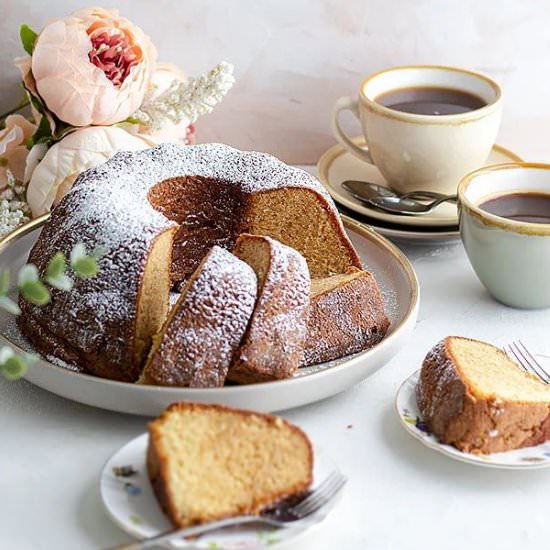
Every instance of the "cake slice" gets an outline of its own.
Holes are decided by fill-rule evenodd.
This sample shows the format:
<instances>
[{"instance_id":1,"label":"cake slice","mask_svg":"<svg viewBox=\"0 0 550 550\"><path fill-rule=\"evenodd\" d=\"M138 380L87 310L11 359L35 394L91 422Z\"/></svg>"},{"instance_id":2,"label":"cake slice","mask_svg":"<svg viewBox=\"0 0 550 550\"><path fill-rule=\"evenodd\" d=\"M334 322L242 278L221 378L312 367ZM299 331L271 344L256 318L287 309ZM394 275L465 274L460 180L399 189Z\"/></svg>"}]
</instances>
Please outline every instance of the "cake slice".
<instances>
[{"instance_id":1,"label":"cake slice","mask_svg":"<svg viewBox=\"0 0 550 550\"><path fill-rule=\"evenodd\" d=\"M138 383L168 386L199 387L216 387L223 386L232 357L246 331L255 303L257 291L257 277L250 266L222 248L214 246L202 261L186 283L177 302L172 308L159 334L155 336L148 360Z\"/></svg>"},{"instance_id":2,"label":"cake slice","mask_svg":"<svg viewBox=\"0 0 550 550\"><path fill-rule=\"evenodd\" d=\"M172 405L157 419L149 424L149 445L147 455L148 474L159 503L175 527L183 527L238 515L259 513L262 509L283 499L306 491L312 483L313 454L311 445L306 435L297 427L278 417L212 405L192 403L177 403Z\"/></svg>"},{"instance_id":3,"label":"cake slice","mask_svg":"<svg viewBox=\"0 0 550 550\"><path fill-rule=\"evenodd\" d=\"M438 343L425 358L416 390L418 406L423 420L434 434L442 443L451 444L463 451L477 453L492 453L536 445L550 438L550 387L532 375L525 372L500 349L487 343L451 335Z\"/></svg>"},{"instance_id":4,"label":"cake slice","mask_svg":"<svg viewBox=\"0 0 550 550\"><path fill-rule=\"evenodd\" d=\"M308 332L301 366L316 364L334 359L367 349L382 340L389 328L389 321L385 314L383 302L377 283L370 273L352 267L347 273L319 279L312 279L308 323Z\"/></svg>"},{"instance_id":5,"label":"cake slice","mask_svg":"<svg viewBox=\"0 0 550 550\"><path fill-rule=\"evenodd\" d=\"M252 267L258 277L258 295L254 310L247 331L231 365L227 379L239 383L263 382L291 377L298 367L303 355L306 336L310 286L310 277L306 261L299 252L267 236L243 234L238 239L233 253Z\"/></svg>"}]
</instances>

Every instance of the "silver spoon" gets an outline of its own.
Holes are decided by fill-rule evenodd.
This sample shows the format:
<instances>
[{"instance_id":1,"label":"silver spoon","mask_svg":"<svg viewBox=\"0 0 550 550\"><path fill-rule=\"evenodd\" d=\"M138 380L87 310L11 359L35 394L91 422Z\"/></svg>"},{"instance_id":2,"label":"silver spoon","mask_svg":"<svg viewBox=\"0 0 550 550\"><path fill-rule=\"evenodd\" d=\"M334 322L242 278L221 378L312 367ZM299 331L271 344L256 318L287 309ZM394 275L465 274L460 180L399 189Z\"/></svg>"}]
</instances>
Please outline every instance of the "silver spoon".
<instances>
[{"instance_id":1,"label":"silver spoon","mask_svg":"<svg viewBox=\"0 0 550 550\"><path fill-rule=\"evenodd\" d=\"M446 197L443 194L430 191L414 191L401 195L397 194L392 190L384 186L371 182L356 180L347 180L342 183L342 187L358 200L363 201L368 201L374 198L387 197L396 197L423 200L436 199Z\"/></svg>"},{"instance_id":2,"label":"silver spoon","mask_svg":"<svg viewBox=\"0 0 550 550\"><path fill-rule=\"evenodd\" d=\"M408 215L423 215L432 212L436 207L445 202L453 202L457 200L457 195L450 195L448 196L444 196L427 203L422 203L408 198L387 196L375 198L368 200L369 204L379 209L393 214Z\"/></svg>"}]
</instances>

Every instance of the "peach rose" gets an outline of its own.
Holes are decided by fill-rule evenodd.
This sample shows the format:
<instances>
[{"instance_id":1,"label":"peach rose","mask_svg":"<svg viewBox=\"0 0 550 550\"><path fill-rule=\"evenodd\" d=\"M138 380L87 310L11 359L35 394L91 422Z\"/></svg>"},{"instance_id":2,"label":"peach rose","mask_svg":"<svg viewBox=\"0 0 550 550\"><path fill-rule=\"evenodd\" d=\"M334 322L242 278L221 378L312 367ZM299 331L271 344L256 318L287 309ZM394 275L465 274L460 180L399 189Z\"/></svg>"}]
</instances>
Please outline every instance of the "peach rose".
<instances>
[{"instance_id":1,"label":"peach rose","mask_svg":"<svg viewBox=\"0 0 550 550\"><path fill-rule=\"evenodd\" d=\"M123 121L140 107L155 67L156 51L148 36L138 27L119 15L116 10L110 11L99 8L85 8L77 11L67 17L55 20L46 25L36 40L32 55L32 73L37 91L46 106L61 120L73 126L110 125Z\"/></svg>"},{"instance_id":2,"label":"peach rose","mask_svg":"<svg viewBox=\"0 0 550 550\"><path fill-rule=\"evenodd\" d=\"M20 115L16 114L7 117L5 121L5 128L0 131L0 190L5 189L8 183L8 170L12 173L16 180L23 183L25 172L26 161L29 152L26 146L27 140L33 135L36 130L36 126Z\"/></svg>"},{"instance_id":3,"label":"peach rose","mask_svg":"<svg viewBox=\"0 0 550 550\"><path fill-rule=\"evenodd\" d=\"M80 173L106 161L119 151L141 150L147 148L150 144L141 138L132 135L119 127L91 127L77 130L69 134L50 148L33 172L27 191L27 201L34 217L38 216L47 212L60 201L63 196L67 193Z\"/></svg>"}]
</instances>

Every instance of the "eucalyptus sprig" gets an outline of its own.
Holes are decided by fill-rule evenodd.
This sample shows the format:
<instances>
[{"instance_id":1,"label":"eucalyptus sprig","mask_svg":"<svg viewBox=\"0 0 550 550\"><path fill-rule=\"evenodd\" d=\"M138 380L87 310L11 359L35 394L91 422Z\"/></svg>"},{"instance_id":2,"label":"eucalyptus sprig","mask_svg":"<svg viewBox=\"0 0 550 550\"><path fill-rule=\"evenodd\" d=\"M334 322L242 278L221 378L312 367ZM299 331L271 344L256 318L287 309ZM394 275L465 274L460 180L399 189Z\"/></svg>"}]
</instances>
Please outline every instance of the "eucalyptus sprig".
<instances>
[{"instance_id":1,"label":"eucalyptus sprig","mask_svg":"<svg viewBox=\"0 0 550 550\"><path fill-rule=\"evenodd\" d=\"M61 291L70 291L74 285L74 279L67 274L68 265L65 255L61 252L57 252L49 259L42 279L36 266L32 264L26 264L18 271L16 288L23 299L35 305L42 306L50 302L51 294L48 286ZM70 254L69 263L74 277L86 279L93 277L99 272L99 260L106 251L100 247L88 253L84 244L78 243L73 248ZM7 380L15 380L23 376L30 364L35 361L36 357L30 354L17 354L10 346L3 346L0 350L0 371ZM0 308L16 316L22 314L18 303L9 296L11 289L11 274L9 269L5 269L0 272Z\"/></svg>"}]
</instances>

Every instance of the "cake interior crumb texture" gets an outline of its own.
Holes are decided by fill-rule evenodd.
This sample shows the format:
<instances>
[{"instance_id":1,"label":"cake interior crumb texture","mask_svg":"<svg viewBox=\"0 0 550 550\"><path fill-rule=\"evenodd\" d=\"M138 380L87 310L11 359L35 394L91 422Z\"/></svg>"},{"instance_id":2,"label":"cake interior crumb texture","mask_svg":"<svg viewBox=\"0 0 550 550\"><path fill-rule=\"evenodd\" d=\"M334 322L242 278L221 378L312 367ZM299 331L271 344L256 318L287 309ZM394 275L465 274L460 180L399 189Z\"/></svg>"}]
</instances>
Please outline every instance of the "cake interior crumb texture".
<instances>
[{"instance_id":1,"label":"cake interior crumb texture","mask_svg":"<svg viewBox=\"0 0 550 550\"><path fill-rule=\"evenodd\" d=\"M186 526L242 514L257 514L263 508L289 496L306 490L312 482L312 450L308 439L300 429L277 417L226 408L222 406L179 403L172 406L156 420L149 425L150 439L148 454L148 472L156 494L165 511L176 526Z\"/></svg>"},{"instance_id":2,"label":"cake interior crumb texture","mask_svg":"<svg viewBox=\"0 0 550 550\"><path fill-rule=\"evenodd\" d=\"M543 383L537 378L525 372L503 352L491 345L483 342L474 342L470 340L461 338L454 338L449 341L449 351L455 357L456 367L466 384L471 395L479 399L487 399L497 396L502 399L514 401L531 402L550 402L550 386Z\"/></svg>"}]
</instances>

